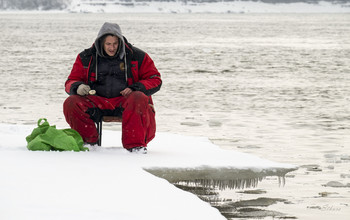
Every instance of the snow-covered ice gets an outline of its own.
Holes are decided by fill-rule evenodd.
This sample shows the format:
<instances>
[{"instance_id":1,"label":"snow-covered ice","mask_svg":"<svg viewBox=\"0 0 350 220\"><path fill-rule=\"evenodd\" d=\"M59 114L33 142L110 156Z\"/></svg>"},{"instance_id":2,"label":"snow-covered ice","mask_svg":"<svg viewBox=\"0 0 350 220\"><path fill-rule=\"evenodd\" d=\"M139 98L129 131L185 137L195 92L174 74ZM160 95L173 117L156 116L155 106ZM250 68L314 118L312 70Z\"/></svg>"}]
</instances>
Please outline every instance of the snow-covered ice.
<instances>
[{"instance_id":1,"label":"snow-covered ice","mask_svg":"<svg viewBox=\"0 0 350 220\"><path fill-rule=\"evenodd\" d=\"M325 1L321 1L312 3L306 2L282 3L267 3L259 1L220 1L216 2L186 1L133 1L103 0L90 1L84 0L73 0L71 4L69 5L67 10L71 12L98 13L104 12L109 13L349 13L350 11L349 3L338 4Z\"/></svg>"},{"instance_id":2,"label":"snow-covered ice","mask_svg":"<svg viewBox=\"0 0 350 220\"><path fill-rule=\"evenodd\" d=\"M207 138L178 135L167 133L158 133L156 138L149 146L148 155L138 155L129 153L121 147L120 138L120 131L104 130L103 148L95 148L87 152L49 152L27 151L25 137L31 133L33 126L0 124L0 219L12 220L29 219L82 219L86 220L91 219L186 219L225 219L218 211L192 194L178 189L166 180L155 176L145 170L153 171L168 170L177 171L173 176L173 181L184 180L190 181L187 171L193 176L197 171L207 174L200 177L204 181L222 182L225 186L225 180L245 179L241 175L247 171L251 174L256 174L258 179L264 175L277 175L282 176L289 171L296 169L293 165L277 163L246 154L230 150L224 150L212 144ZM252 175L247 179L255 179Z\"/></svg>"}]
</instances>

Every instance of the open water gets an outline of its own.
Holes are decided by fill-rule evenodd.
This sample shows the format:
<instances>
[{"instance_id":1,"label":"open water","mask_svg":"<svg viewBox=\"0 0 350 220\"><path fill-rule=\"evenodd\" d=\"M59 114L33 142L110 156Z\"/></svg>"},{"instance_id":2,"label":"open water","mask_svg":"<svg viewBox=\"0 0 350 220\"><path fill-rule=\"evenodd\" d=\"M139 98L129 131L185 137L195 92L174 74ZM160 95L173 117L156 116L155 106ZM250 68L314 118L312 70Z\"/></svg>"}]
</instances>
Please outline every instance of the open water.
<instances>
[{"instance_id":1,"label":"open water","mask_svg":"<svg viewBox=\"0 0 350 220\"><path fill-rule=\"evenodd\" d=\"M163 87L154 97L157 114L158 131L205 136L223 148L232 149L257 155L271 160L299 165L301 169L288 174L285 187L279 187L277 177L266 178L254 189L221 191L220 198L230 201L221 206L229 206L228 219L276 218L291 219L349 219L350 213L350 14L129 14L1 13L0 18L1 33L0 38L0 75L2 79L0 109L0 123L35 124L39 118L46 117L51 124L67 127L62 112L62 103L67 96L64 91L64 83L79 52L91 46L101 25L106 21L119 23L125 35L131 43L149 53L162 75ZM120 129L111 125L110 129Z\"/></svg>"}]
</instances>

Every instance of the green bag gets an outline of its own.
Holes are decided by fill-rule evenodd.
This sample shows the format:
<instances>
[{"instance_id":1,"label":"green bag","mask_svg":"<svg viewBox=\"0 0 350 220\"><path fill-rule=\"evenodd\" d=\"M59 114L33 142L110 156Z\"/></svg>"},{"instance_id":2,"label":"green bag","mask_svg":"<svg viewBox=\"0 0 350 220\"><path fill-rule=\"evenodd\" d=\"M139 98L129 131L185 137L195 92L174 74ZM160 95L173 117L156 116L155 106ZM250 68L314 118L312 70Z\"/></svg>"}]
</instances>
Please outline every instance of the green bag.
<instances>
[{"instance_id":1,"label":"green bag","mask_svg":"<svg viewBox=\"0 0 350 220\"><path fill-rule=\"evenodd\" d=\"M78 132L72 129L56 129L56 126L50 126L46 118L38 119L38 127L34 129L30 135L25 138L28 144L27 147L29 150L36 151L87 151L90 149L83 147L84 143L82 138Z\"/></svg>"}]
</instances>

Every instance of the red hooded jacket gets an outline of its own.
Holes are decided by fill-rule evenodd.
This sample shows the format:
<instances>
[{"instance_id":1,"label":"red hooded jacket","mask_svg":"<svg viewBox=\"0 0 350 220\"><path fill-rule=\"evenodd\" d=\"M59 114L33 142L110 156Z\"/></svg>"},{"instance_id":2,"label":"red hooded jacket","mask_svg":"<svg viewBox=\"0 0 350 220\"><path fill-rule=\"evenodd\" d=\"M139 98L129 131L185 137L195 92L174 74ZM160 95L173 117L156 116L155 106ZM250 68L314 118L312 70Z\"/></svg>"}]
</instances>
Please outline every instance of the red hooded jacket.
<instances>
[{"instance_id":1,"label":"red hooded jacket","mask_svg":"<svg viewBox=\"0 0 350 220\"><path fill-rule=\"evenodd\" d=\"M151 95L158 91L160 89L162 82L160 74L156 68L153 61L147 53L129 44L124 37L125 47L125 57L124 57L126 69L126 79L128 87L135 91L140 91L150 97L150 102L152 103ZM65 84L65 90L68 94L73 95L77 94L77 89L80 84L86 84L93 88L94 83L96 80L96 72L98 72L96 65L96 61L99 56L94 45L90 48L85 50L78 55L74 64L71 72Z\"/></svg>"}]
</instances>

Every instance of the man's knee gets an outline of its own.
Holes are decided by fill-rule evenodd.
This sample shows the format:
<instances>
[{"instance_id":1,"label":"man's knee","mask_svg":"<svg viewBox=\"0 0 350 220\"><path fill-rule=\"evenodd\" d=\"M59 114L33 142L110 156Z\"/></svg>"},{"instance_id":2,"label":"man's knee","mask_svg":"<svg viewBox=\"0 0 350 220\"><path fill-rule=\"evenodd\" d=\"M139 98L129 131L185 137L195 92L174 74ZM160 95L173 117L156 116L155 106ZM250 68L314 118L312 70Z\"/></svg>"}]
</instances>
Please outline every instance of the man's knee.
<instances>
[{"instance_id":1,"label":"man's knee","mask_svg":"<svg viewBox=\"0 0 350 220\"><path fill-rule=\"evenodd\" d=\"M126 102L123 104L124 112L129 110L137 112L141 114L145 111L146 106L148 106L149 98L144 93L137 91L133 92L127 97L127 98Z\"/></svg>"},{"instance_id":2,"label":"man's knee","mask_svg":"<svg viewBox=\"0 0 350 220\"><path fill-rule=\"evenodd\" d=\"M81 96L77 95L72 95L70 96L64 101L63 106L63 110L66 111L70 111L77 108L78 106L83 105L84 101L85 103L85 98Z\"/></svg>"},{"instance_id":3,"label":"man's knee","mask_svg":"<svg viewBox=\"0 0 350 220\"><path fill-rule=\"evenodd\" d=\"M128 101L139 103L146 102L148 101L148 96L146 96L143 92L137 91L135 91L131 93L128 98Z\"/></svg>"}]
</instances>

